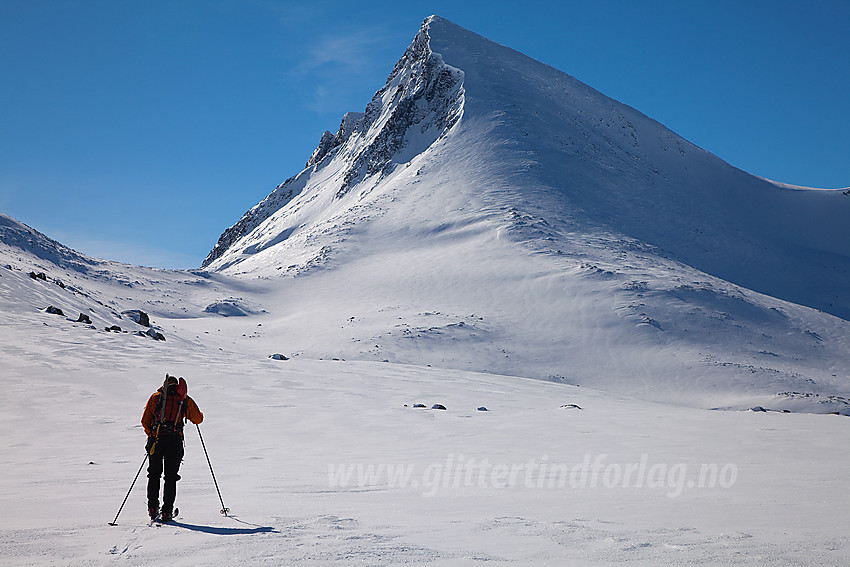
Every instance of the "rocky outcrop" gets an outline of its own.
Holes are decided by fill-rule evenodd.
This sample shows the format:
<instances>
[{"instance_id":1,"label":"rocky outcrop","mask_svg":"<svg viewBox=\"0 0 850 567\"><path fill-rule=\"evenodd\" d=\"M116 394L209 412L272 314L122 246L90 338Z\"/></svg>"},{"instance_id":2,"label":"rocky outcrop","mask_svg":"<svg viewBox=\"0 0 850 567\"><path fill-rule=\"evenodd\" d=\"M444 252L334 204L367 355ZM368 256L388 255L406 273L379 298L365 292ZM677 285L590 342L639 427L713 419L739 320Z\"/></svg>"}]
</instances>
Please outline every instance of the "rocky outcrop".
<instances>
[{"instance_id":1,"label":"rocky outcrop","mask_svg":"<svg viewBox=\"0 0 850 567\"><path fill-rule=\"evenodd\" d=\"M363 130L374 129L374 125L382 125L367 138L367 144L353 155L352 163L344 175L343 182L336 194L337 199L346 194L352 186L367 176L378 173L383 174L393 165L393 157L406 147L409 131L424 137L424 143L429 145L447 132L461 116L463 97L463 72L444 63L442 56L431 51L428 23L426 22L391 73L385 86L376 93L367 107L363 120Z\"/></svg>"},{"instance_id":2,"label":"rocky outcrop","mask_svg":"<svg viewBox=\"0 0 850 567\"><path fill-rule=\"evenodd\" d=\"M354 132L362 130L363 121L365 113L348 112L343 118L337 133L333 135L330 131L325 131L318 146L309 159L305 167L310 168L319 164L337 148L346 142Z\"/></svg>"},{"instance_id":3,"label":"rocky outcrop","mask_svg":"<svg viewBox=\"0 0 850 567\"><path fill-rule=\"evenodd\" d=\"M202 264L202 268L206 267L222 255L244 236L258 227L261 223L300 193L309 178L308 170L304 170L300 174L289 179L277 186L275 190L262 201L247 212L243 216L238 222L226 230L220 237L214 248L210 252Z\"/></svg>"},{"instance_id":4,"label":"rocky outcrop","mask_svg":"<svg viewBox=\"0 0 850 567\"><path fill-rule=\"evenodd\" d=\"M132 320L138 324L145 327L150 327L151 324L149 316L146 312L139 310L125 310L127 311L122 311L122 315Z\"/></svg>"}]
</instances>

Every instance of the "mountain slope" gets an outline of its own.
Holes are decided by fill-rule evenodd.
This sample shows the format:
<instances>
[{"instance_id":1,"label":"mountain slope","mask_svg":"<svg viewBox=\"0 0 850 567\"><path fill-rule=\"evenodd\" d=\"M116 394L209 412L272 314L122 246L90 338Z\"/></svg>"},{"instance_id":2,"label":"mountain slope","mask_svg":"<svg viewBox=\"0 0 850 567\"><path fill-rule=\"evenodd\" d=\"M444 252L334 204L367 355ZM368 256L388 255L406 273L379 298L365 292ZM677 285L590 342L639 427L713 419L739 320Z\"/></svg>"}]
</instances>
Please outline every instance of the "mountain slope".
<instances>
[{"instance_id":1,"label":"mountain slope","mask_svg":"<svg viewBox=\"0 0 850 567\"><path fill-rule=\"evenodd\" d=\"M0 212L0 244L10 252L9 257L12 258L12 251L31 254L53 265L59 266L84 272L97 263L26 225Z\"/></svg>"},{"instance_id":2,"label":"mountain slope","mask_svg":"<svg viewBox=\"0 0 850 567\"><path fill-rule=\"evenodd\" d=\"M568 238L575 232L600 226L658 248L659 253L748 288L849 319L850 300L843 292L850 278L850 198L840 191L789 189L737 170L638 112L599 93L567 75L434 16L429 19L363 115L345 117L337 135L326 133L304 171L286 182L224 234L204 265L219 270L324 222L330 217L364 204L379 181L400 165L407 167L424 154L433 159L431 168L465 173L466 183L456 185L457 198L472 196L493 207L513 207L555 226L547 237ZM341 200L356 184L362 198ZM450 144L438 144L456 123ZM318 200L310 214L303 212L309 199ZM262 262L251 260L241 270ZM274 214L276 220L260 228Z\"/></svg>"},{"instance_id":3,"label":"mountain slope","mask_svg":"<svg viewBox=\"0 0 850 567\"><path fill-rule=\"evenodd\" d=\"M152 329L164 333L168 341L186 347L192 340L183 336L176 325L163 326L168 321L204 316L233 305L239 286L231 285L227 278L213 277L208 274L134 266L92 258L73 250L9 216L0 213L0 309L6 317L4 325L12 336L30 336L33 325L42 325L54 330L60 336L71 334L74 340L92 347L90 355L97 357L97 345L114 333L107 328L119 327L120 334L145 333ZM143 310L154 324L141 325L125 312ZM62 311L62 316L45 312L49 306ZM132 348L140 341L128 338L127 348ZM149 341L149 335L144 335L143 342Z\"/></svg>"},{"instance_id":4,"label":"mountain slope","mask_svg":"<svg viewBox=\"0 0 850 567\"><path fill-rule=\"evenodd\" d=\"M611 100L569 76L436 17L430 17L362 115L346 115L337 134L326 133L306 169L286 182L224 234L204 265L211 271L269 282L278 321L266 330L293 352L320 356L403 362L561 380L655 399L711 407L742 407L765 398L775 406L798 408L820 395L838 395L837 404L808 404L821 410L843 408L850 389L843 368L850 359L848 322L810 308L848 318L847 285L850 199L839 191L791 190L739 171L631 108Z\"/></svg>"}]
</instances>

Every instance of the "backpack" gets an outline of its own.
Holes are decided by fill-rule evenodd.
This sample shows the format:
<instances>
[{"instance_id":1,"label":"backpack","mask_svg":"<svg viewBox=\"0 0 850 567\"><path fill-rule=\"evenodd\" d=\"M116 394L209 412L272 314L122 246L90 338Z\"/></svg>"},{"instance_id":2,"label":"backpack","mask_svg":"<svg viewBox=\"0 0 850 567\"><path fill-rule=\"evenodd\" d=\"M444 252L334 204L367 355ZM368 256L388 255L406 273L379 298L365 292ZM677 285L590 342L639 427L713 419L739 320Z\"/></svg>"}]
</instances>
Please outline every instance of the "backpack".
<instances>
[{"instance_id":1,"label":"backpack","mask_svg":"<svg viewBox=\"0 0 850 567\"><path fill-rule=\"evenodd\" d=\"M182 435L183 428L186 417L186 381L181 377L177 385L167 384L160 390L159 397L155 411L155 416L153 426L158 435Z\"/></svg>"}]
</instances>

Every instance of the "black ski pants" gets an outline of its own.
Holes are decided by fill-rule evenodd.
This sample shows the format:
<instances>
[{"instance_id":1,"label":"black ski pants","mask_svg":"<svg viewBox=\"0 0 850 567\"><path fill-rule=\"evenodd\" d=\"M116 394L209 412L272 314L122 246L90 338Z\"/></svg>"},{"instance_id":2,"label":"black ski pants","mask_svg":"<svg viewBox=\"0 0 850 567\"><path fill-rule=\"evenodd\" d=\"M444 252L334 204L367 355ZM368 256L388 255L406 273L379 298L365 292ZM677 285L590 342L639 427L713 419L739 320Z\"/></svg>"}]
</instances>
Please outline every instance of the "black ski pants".
<instances>
[{"instance_id":1,"label":"black ski pants","mask_svg":"<svg viewBox=\"0 0 850 567\"><path fill-rule=\"evenodd\" d=\"M164 475L163 503L162 510L172 513L176 494L176 484L180 477L178 473L184 454L183 438L179 435L160 436L155 445L153 454L149 454L148 478L147 495L149 508L159 508L160 478Z\"/></svg>"}]
</instances>

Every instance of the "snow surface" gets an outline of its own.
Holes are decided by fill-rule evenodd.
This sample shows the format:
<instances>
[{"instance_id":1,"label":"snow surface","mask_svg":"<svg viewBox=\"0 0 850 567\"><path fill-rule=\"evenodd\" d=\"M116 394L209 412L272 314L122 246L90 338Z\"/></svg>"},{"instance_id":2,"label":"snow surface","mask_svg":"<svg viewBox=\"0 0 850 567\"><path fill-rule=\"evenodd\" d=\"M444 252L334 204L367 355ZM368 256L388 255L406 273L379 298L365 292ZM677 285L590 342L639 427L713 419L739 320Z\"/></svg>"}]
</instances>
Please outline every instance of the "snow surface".
<instances>
[{"instance_id":1,"label":"snow surface","mask_svg":"<svg viewBox=\"0 0 850 567\"><path fill-rule=\"evenodd\" d=\"M30 310L17 312L4 300L3 311L17 322L0 327L5 392L0 403L2 438L0 501L7 513L0 518L2 565L153 565L166 556L173 565L276 565L507 564L607 565L629 561L649 565L675 564L842 565L850 558L846 505L849 462L846 450L847 418L831 415L709 411L640 401L580 387L515 377L385 363L295 359L280 362L252 352L252 335L238 336L219 325L239 318L208 317L195 337L169 335L165 344L130 334L106 333ZM166 371L186 376L205 417L202 430L223 498L234 517L223 517L197 433L187 428L187 451L177 496L182 515L174 525L147 527L142 475L115 527L109 526L143 458L144 435L139 422L144 403ZM586 460L601 465L596 482L578 472L572 480L529 467L544 464L578 467ZM704 464L726 471L725 484L697 486ZM392 482L380 467L405 467L407 482ZM646 473L625 481L625 470L644 461ZM413 409L414 403L443 404L448 410ZM357 466L347 482L333 472ZM249 318L242 329L255 329L265 318ZM4 271L0 280L6 284L15 275Z\"/></svg>"},{"instance_id":2,"label":"snow surface","mask_svg":"<svg viewBox=\"0 0 850 567\"><path fill-rule=\"evenodd\" d=\"M2 370L0 484L0 565L43 565L181 565L517 564L538 565L680 564L843 565L850 561L847 430L848 411L848 203L842 191L787 190L732 168L644 116L547 67L432 16L363 114L348 114L336 135L325 136L304 171L287 181L224 235L201 271L165 271L88 258L0 214L0 366ZM184 376L206 419L201 426L224 500L234 516L224 518L197 434L189 427L177 503L182 515L172 526L148 527L142 474L114 528L109 526L143 459L142 408L167 372ZM143 310L166 341L155 341L123 311Z\"/></svg>"}]
</instances>

